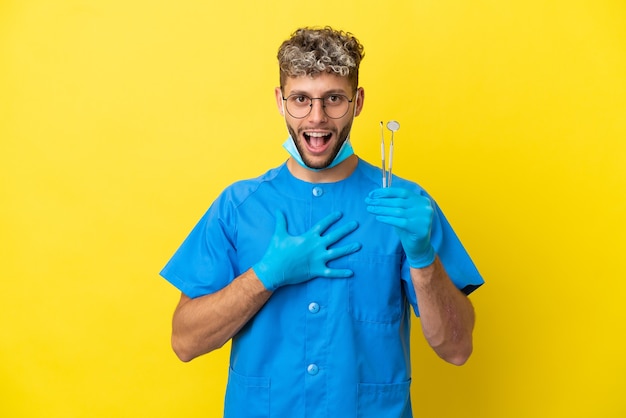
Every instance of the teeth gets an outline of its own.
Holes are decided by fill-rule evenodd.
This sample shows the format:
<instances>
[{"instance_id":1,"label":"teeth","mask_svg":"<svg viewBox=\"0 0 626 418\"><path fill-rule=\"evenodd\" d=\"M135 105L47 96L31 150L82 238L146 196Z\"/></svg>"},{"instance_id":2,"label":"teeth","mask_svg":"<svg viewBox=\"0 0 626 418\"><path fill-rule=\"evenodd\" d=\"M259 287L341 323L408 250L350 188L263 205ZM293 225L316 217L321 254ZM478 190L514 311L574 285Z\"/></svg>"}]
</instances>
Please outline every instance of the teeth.
<instances>
[{"instance_id":1,"label":"teeth","mask_svg":"<svg viewBox=\"0 0 626 418\"><path fill-rule=\"evenodd\" d=\"M310 132L306 134L311 137L326 137L328 134L317 132Z\"/></svg>"}]
</instances>

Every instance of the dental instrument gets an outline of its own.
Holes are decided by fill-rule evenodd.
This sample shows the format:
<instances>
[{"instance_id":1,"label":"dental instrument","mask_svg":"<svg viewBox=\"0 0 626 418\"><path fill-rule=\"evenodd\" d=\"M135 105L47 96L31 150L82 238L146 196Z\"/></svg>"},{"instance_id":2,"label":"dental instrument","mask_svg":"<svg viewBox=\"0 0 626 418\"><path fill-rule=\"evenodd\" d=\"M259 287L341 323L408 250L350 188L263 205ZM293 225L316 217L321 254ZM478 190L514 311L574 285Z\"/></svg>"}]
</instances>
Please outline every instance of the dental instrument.
<instances>
[{"instance_id":1,"label":"dental instrument","mask_svg":"<svg viewBox=\"0 0 626 418\"><path fill-rule=\"evenodd\" d=\"M391 137L389 157L389 167L387 185L389 187L391 187L392 179L392 165L393 161L394 139L394 133L398 130L400 126L398 122L394 120L392 120L387 123L387 127L391 132Z\"/></svg>"},{"instance_id":2,"label":"dental instrument","mask_svg":"<svg viewBox=\"0 0 626 418\"><path fill-rule=\"evenodd\" d=\"M381 139L381 149L382 171L382 187L385 188L387 187L387 179L385 163L385 153L384 132L383 123L384 122L380 121Z\"/></svg>"},{"instance_id":3,"label":"dental instrument","mask_svg":"<svg viewBox=\"0 0 626 418\"><path fill-rule=\"evenodd\" d=\"M391 131L391 138L389 152L389 171L386 170L385 151L384 136L383 121L380 122L381 132L381 148L382 170L382 187L384 188L391 187L392 179L393 152L394 148L394 136L395 132L399 130L400 126L399 122L392 120L388 121L386 125L387 129Z\"/></svg>"}]
</instances>

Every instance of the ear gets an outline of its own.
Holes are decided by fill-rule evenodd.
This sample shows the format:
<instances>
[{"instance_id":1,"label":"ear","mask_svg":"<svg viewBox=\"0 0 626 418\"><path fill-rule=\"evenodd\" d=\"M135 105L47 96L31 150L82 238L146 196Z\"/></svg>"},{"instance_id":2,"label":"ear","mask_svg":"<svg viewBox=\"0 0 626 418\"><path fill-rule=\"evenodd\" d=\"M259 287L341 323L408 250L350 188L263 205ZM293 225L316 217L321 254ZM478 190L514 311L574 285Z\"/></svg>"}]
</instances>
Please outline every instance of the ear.
<instances>
[{"instance_id":1,"label":"ear","mask_svg":"<svg viewBox=\"0 0 626 418\"><path fill-rule=\"evenodd\" d=\"M283 117L284 115L284 103L283 98L282 91L280 87L276 87L275 90L275 94L276 102L279 112Z\"/></svg>"},{"instance_id":2,"label":"ear","mask_svg":"<svg viewBox=\"0 0 626 418\"><path fill-rule=\"evenodd\" d=\"M357 89L357 94L355 99L356 101L355 107L356 105L356 110L355 115L358 116L361 112L363 108L364 100L364 89L361 87Z\"/></svg>"}]
</instances>

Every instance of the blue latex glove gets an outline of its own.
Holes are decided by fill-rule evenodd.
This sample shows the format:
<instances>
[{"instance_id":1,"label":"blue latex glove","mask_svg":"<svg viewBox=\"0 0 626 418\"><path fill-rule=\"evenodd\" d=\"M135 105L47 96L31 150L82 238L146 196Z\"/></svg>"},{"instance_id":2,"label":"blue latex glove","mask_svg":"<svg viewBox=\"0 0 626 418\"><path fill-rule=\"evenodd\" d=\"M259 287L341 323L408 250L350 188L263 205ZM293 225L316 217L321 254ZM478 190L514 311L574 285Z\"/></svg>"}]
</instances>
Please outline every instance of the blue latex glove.
<instances>
[{"instance_id":1,"label":"blue latex glove","mask_svg":"<svg viewBox=\"0 0 626 418\"><path fill-rule=\"evenodd\" d=\"M288 233L286 219L282 212L276 211L276 224L275 231L265 254L259 262L252 267L257 276L266 288L272 291L282 286L301 283L316 277L337 278L344 278L352 276L353 272L348 269L330 269L326 264L330 261L354 253L361 248L361 243L354 243L338 248L328 248L357 229L358 225L356 221L349 222L326 235L322 235L329 227L337 222L343 215L339 212L334 212L327 216L315 225L307 232L299 236L293 236Z\"/></svg>"},{"instance_id":2,"label":"blue latex glove","mask_svg":"<svg viewBox=\"0 0 626 418\"><path fill-rule=\"evenodd\" d=\"M435 253L430 241L433 217L434 211L429 198L417 194L406 189L391 187L389 188L381 188L371 191L365 201L368 212L375 214L378 221L395 227L405 252L410 266L414 268L423 268L433 263L435 259Z\"/></svg>"}]
</instances>

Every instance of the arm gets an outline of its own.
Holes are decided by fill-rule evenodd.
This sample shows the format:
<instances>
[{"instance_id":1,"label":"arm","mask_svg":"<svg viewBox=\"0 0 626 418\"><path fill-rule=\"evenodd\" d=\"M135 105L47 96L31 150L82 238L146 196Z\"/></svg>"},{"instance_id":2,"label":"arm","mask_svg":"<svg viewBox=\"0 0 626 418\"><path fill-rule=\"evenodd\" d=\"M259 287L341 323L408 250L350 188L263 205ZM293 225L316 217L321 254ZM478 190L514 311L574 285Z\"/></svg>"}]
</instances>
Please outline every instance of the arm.
<instances>
[{"instance_id":1,"label":"arm","mask_svg":"<svg viewBox=\"0 0 626 418\"><path fill-rule=\"evenodd\" d=\"M175 353L181 360L186 362L221 347L231 338L254 316L270 297L271 292L265 288L252 269L250 269L221 290L215 293L192 299L183 294L175 310L172 325L172 346Z\"/></svg>"},{"instance_id":2,"label":"arm","mask_svg":"<svg viewBox=\"0 0 626 418\"><path fill-rule=\"evenodd\" d=\"M401 188L384 188L372 191L366 200L368 211L376 215L377 220L395 227L410 265L411 279L416 293L424 335L435 352L446 361L458 365L465 364L472 351L472 334L474 323L474 315L473 308L469 300L453 283L448 276L433 248L430 241L434 211L430 199Z\"/></svg>"},{"instance_id":3,"label":"arm","mask_svg":"<svg viewBox=\"0 0 626 418\"><path fill-rule=\"evenodd\" d=\"M281 212L276 212L276 227L268 248L261 260L250 269L233 280L229 285L214 293L192 299L183 294L174 313L172 332L172 347L179 358L183 361L188 361L221 347L230 339L260 310L270 297L273 291L283 286L302 283L316 277L337 278L349 277L353 274L352 270L327 268L326 262L357 252L361 246L358 242L335 248L331 246L353 232L359 225L355 222L348 222L323 235L327 229L342 217L342 213L334 212L324 218L303 235L295 236L288 235L286 219Z\"/></svg>"},{"instance_id":4,"label":"arm","mask_svg":"<svg viewBox=\"0 0 626 418\"><path fill-rule=\"evenodd\" d=\"M473 307L468 297L457 289L449 278L440 261L437 257L432 264L423 268L411 268L411 277L418 301L422 329L426 339L435 352L443 359L455 365L463 365L472 353L472 333L475 319Z\"/></svg>"}]
</instances>

